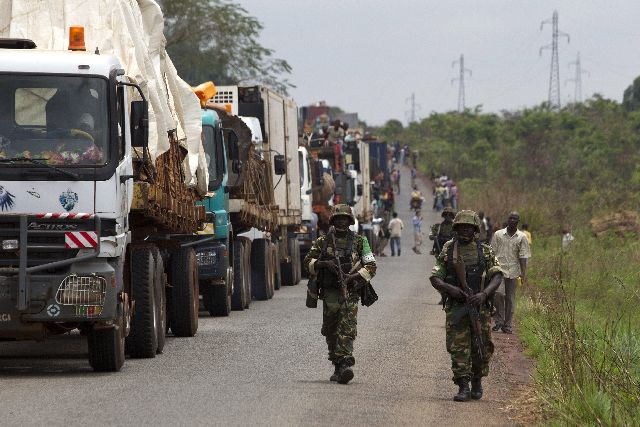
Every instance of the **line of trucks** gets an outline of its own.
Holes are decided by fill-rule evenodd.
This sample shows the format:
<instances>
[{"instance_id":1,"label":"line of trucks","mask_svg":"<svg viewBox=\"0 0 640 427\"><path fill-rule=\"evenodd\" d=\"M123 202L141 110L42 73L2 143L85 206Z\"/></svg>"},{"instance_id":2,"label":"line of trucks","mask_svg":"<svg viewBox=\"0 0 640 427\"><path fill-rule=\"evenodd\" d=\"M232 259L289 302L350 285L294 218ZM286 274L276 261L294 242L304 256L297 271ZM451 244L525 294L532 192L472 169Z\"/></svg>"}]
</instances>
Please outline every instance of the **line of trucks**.
<instances>
[{"instance_id":1,"label":"line of trucks","mask_svg":"<svg viewBox=\"0 0 640 427\"><path fill-rule=\"evenodd\" d=\"M196 335L201 304L211 315L229 315L230 311L247 309L253 300L270 300L277 288L299 284L303 274L302 260L313 239L328 226L326 213L338 195L356 209L362 232L370 231L370 169L386 168L386 144L372 140L349 153L331 153L308 147L298 135L298 109L294 102L265 87L214 86L211 82L193 88L180 79L164 48L163 16L154 0L122 1L98 0L95 8L80 7L81 1L71 0L63 2L2 2L0 12L0 340L37 340L77 330L88 339L88 361L95 371L118 371L126 357L150 358L162 352L168 331L181 338ZM331 180L340 184L335 191L323 191Z\"/></svg>"}]
</instances>

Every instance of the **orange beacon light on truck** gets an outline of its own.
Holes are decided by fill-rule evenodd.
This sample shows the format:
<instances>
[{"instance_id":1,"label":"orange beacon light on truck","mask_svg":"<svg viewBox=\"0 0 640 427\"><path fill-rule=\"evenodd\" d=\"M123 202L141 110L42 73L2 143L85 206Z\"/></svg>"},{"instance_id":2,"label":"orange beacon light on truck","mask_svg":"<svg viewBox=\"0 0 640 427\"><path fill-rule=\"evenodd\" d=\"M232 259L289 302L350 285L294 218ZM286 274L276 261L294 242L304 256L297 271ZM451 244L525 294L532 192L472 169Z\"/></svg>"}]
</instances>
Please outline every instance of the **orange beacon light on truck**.
<instances>
[{"instance_id":1,"label":"orange beacon light on truck","mask_svg":"<svg viewBox=\"0 0 640 427\"><path fill-rule=\"evenodd\" d=\"M71 26L69 29L69 50L76 51L85 51L84 27L80 26Z\"/></svg>"}]
</instances>

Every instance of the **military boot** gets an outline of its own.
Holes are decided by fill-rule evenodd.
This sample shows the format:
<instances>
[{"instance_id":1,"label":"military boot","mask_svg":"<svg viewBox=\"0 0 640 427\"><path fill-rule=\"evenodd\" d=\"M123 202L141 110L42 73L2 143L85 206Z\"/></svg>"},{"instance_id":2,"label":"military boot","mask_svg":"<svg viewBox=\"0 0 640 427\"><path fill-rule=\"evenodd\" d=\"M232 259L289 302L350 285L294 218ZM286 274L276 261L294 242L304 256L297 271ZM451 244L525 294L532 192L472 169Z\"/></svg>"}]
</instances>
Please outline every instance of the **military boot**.
<instances>
[{"instance_id":1,"label":"military boot","mask_svg":"<svg viewBox=\"0 0 640 427\"><path fill-rule=\"evenodd\" d=\"M455 383L459 386L459 390L457 394L453 397L453 401L462 402L468 401L470 397L469 380L466 378L459 378Z\"/></svg>"},{"instance_id":2,"label":"military boot","mask_svg":"<svg viewBox=\"0 0 640 427\"><path fill-rule=\"evenodd\" d=\"M350 365L346 363L341 363L343 364L340 364L337 373L338 371L338 383L343 384L348 384L348 382L352 380L354 376L353 370L351 369Z\"/></svg>"},{"instance_id":3,"label":"military boot","mask_svg":"<svg viewBox=\"0 0 640 427\"><path fill-rule=\"evenodd\" d=\"M330 380L330 381L335 382L337 382L339 378L339 375L340 365L336 364L335 365L334 373L331 375Z\"/></svg>"},{"instance_id":4,"label":"military boot","mask_svg":"<svg viewBox=\"0 0 640 427\"><path fill-rule=\"evenodd\" d=\"M470 397L473 399L478 400L482 398L483 394L483 390L482 386L481 377L474 377L471 381L471 390Z\"/></svg>"}]
</instances>

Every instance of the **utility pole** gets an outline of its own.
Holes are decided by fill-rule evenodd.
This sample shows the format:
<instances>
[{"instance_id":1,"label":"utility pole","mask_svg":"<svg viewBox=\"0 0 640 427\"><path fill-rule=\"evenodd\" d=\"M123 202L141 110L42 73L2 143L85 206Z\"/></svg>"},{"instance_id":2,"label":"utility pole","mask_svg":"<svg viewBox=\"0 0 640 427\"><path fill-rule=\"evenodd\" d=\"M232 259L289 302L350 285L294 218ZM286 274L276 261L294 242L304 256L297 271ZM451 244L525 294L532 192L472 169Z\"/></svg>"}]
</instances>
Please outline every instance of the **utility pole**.
<instances>
[{"instance_id":1,"label":"utility pole","mask_svg":"<svg viewBox=\"0 0 640 427\"><path fill-rule=\"evenodd\" d=\"M575 77L572 79L567 79L564 83L570 82L574 82L574 103L578 103L582 102L582 75L584 74L591 75L587 70L582 69L580 58L580 52L578 52L576 61L571 62L567 65L570 67L575 65Z\"/></svg>"},{"instance_id":2,"label":"utility pole","mask_svg":"<svg viewBox=\"0 0 640 427\"><path fill-rule=\"evenodd\" d=\"M408 122L409 124L417 121L417 117L416 113L421 107L420 105L415 102L415 93L412 93L410 97L406 99L406 102L409 102L410 106L410 110L405 113L408 115Z\"/></svg>"},{"instance_id":3,"label":"utility pole","mask_svg":"<svg viewBox=\"0 0 640 427\"><path fill-rule=\"evenodd\" d=\"M555 10L551 19L548 19L541 22L540 28L541 32L547 22L552 25L552 44L541 47L539 53L541 56L544 49L552 49L550 72L549 84L548 103L552 109L560 109L561 105L560 99L560 88L558 44L558 37L566 37L569 44L570 39L568 34L563 32L558 29L558 14Z\"/></svg>"},{"instance_id":4,"label":"utility pole","mask_svg":"<svg viewBox=\"0 0 640 427\"><path fill-rule=\"evenodd\" d=\"M459 84L458 99L458 112L462 113L465 109L465 75L468 71L470 77L472 74L472 70L465 68L464 63L464 57L462 53L459 59L452 62L452 68L459 64L459 77L451 79L452 84L457 80Z\"/></svg>"}]
</instances>

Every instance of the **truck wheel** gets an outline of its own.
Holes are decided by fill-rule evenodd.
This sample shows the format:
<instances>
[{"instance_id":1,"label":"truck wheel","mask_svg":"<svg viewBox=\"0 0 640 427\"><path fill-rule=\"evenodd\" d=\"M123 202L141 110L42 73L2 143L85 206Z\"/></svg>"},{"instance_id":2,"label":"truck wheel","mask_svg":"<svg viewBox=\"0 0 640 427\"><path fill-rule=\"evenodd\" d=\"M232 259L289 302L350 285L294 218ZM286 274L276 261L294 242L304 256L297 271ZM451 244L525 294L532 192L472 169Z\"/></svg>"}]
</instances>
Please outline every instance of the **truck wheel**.
<instances>
[{"instance_id":1,"label":"truck wheel","mask_svg":"<svg viewBox=\"0 0 640 427\"><path fill-rule=\"evenodd\" d=\"M135 302L135 311L131 323L131 330L129 335L126 339L126 351L132 358L151 358L155 357L158 345L157 338L159 308L158 308L155 294L156 278L155 264L151 247L134 248L131 254L131 276L132 298Z\"/></svg>"},{"instance_id":2,"label":"truck wheel","mask_svg":"<svg viewBox=\"0 0 640 427\"><path fill-rule=\"evenodd\" d=\"M271 244L272 259L273 273L273 281L275 290L279 290L282 284L281 265L279 261L279 257L278 246L275 244Z\"/></svg>"},{"instance_id":3,"label":"truck wheel","mask_svg":"<svg viewBox=\"0 0 640 427\"><path fill-rule=\"evenodd\" d=\"M300 244L297 239L293 239L294 257L292 262L295 270L294 281L293 286L297 285L301 281L302 277L302 271L300 251Z\"/></svg>"},{"instance_id":4,"label":"truck wheel","mask_svg":"<svg viewBox=\"0 0 640 427\"><path fill-rule=\"evenodd\" d=\"M260 300L265 300L269 299L270 289L272 282L270 278L270 271L269 242L265 239L253 239L251 246L251 276L252 294L255 299Z\"/></svg>"},{"instance_id":5,"label":"truck wheel","mask_svg":"<svg viewBox=\"0 0 640 427\"><path fill-rule=\"evenodd\" d=\"M125 359L124 311L120 302L119 309L120 316L116 323L113 327L105 329L92 329L88 334L88 356L89 362L94 371L101 372L116 372L120 370L124 363Z\"/></svg>"},{"instance_id":6,"label":"truck wheel","mask_svg":"<svg viewBox=\"0 0 640 427\"><path fill-rule=\"evenodd\" d=\"M180 248L172 252L171 261L171 329L176 336L183 337L195 336L198 326L199 298L198 270L197 268L196 255L194 249L190 247Z\"/></svg>"},{"instance_id":7,"label":"truck wheel","mask_svg":"<svg viewBox=\"0 0 640 427\"><path fill-rule=\"evenodd\" d=\"M203 288L203 300L205 307L211 316L224 317L229 316L232 306L231 288L233 285L232 281L233 271L231 267L228 267L227 277L224 284L220 284L216 285L208 284L204 290Z\"/></svg>"},{"instance_id":8,"label":"truck wheel","mask_svg":"<svg viewBox=\"0 0 640 427\"><path fill-rule=\"evenodd\" d=\"M252 286L251 281L252 277L251 268L251 241L247 238L242 238L243 246L244 250L243 271L244 276L245 296L246 298L244 308L248 309L251 303L252 299Z\"/></svg>"},{"instance_id":9,"label":"truck wheel","mask_svg":"<svg viewBox=\"0 0 640 427\"><path fill-rule=\"evenodd\" d=\"M166 332L168 327L167 322L167 304L166 293L167 283L166 274L164 270L164 261L158 248L154 247L152 253L154 258L156 275L155 278L155 288L156 306L158 311L157 336L157 347L156 354L162 354L166 340Z\"/></svg>"},{"instance_id":10,"label":"truck wheel","mask_svg":"<svg viewBox=\"0 0 640 427\"><path fill-rule=\"evenodd\" d=\"M240 311L244 309L246 304L246 288L245 279L246 275L244 271L245 263L245 247L240 240L236 239L233 245L233 264L234 280L233 293L231 299L231 309Z\"/></svg>"}]
</instances>

